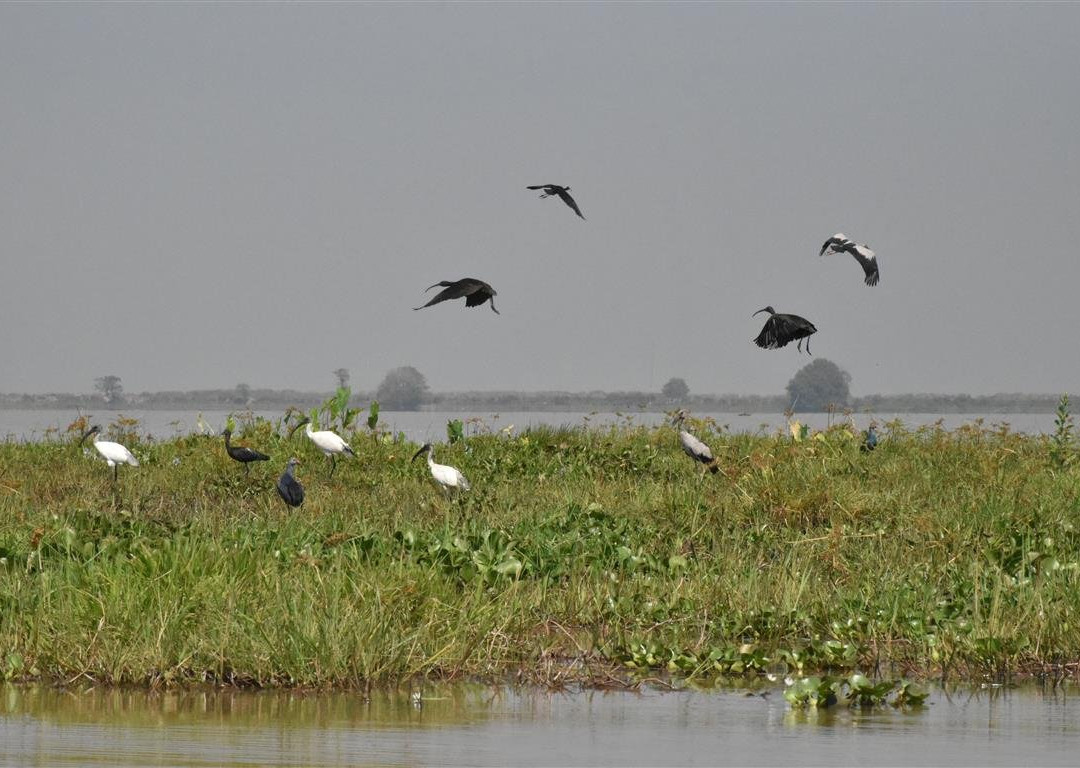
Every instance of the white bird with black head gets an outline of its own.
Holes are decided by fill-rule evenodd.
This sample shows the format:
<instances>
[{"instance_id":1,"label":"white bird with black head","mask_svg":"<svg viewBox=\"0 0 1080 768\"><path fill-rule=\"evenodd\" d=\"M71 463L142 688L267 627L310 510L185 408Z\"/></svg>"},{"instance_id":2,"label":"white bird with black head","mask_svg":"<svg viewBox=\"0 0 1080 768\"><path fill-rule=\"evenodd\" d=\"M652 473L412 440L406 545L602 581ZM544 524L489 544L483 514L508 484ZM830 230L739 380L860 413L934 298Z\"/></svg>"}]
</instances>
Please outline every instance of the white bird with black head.
<instances>
[{"instance_id":1,"label":"white bird with black head","mask_svg":"<svg viewBox=\"0 0 1080 768\"><path fill-rule=\"evenodd\" d=\"M92 437L93 446L106 461L108 466L114 469L114 483L117 479L118 464L127 464L138 467L139 462L128 448L117 442L101 440L100 435L101 429L100 425L93 425L80 439L79 444L82 445L88 437Z\"/></svg>"},{"instance_id":2,"label":"white bird with black head","mask_svg":"<svg viewBox=\"0 0 1080 768\"><path fill-rule=\"evenodd\" d=\"M336 455L344 455L355 456L354 452L346 441L334 432L326 430L314 431L310 417L305 417L292 428L289 434L290 440L297 429L306 425L305 434L331 461L331 469L328 477L332 477L334 471L336 467Z\"/></svg>"},{"instance_id":3,"label":"white bird with black head","mask_svg":"<svg viewBox=\"0 0 1080 768\"><path fill-rule=\"evenodd\" d=\"M685 420L688 415L686 409L681 409L675 414L672 424L679 429L679 438L683 451L692 459L703 464L702 477L706 468L713 474L717 473L719 469L717 462L709 446L685 429Z\"/></svg>"},{"instance_id":4,"label":"white bird with black head","mask_svg":"<svg viewBox=\"0 0 1080 768\"><path fill-rule=\"evenodd\" d=\"M451 491L468 491L471 486L463 474L455 467L436 463L433 459L433 444L425 443L414 455L410 461L414 461L423 454L427 453L427 461L432 477L448 497Z\"/></svg>"}]
</instances>

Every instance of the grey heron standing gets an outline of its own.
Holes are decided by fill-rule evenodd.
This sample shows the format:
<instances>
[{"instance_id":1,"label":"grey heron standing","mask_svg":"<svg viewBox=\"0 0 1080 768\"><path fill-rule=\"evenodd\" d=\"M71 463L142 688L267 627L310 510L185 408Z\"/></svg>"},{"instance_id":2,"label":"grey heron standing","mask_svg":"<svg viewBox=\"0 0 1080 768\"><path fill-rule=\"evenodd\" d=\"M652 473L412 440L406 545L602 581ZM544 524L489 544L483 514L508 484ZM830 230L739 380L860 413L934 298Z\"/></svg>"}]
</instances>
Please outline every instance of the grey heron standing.
<instances>
[{"instance_id":1,"label":"grey heron standing","mask_svg":"<svg viewBox=\"0 0 1080 768\"><path fill-rule=\"evenodd\" d=\"M288 460L285 470L278 480L276 487L279 495L289 507L298 507L302 505L304 500L304 489L294 475L295 467L300 463L297 458L293 457Z\"/></svg>"},{"instance_id":2,"label":"grey heron standing","mask_svg":"<svg viewBox=\"0 0 1080 768\"><path fill-rule=\"evenodd\" d=\"M541 199L552 196L557 196L581 218L585 219L581 211L576 202L570 194L570 187L565 187L553 184L540 184L525 187L530 190L542 190L545 192L539 196Z\"/></svg>"},{"instance_id":3,"label":"grey heron standing","mask_svg":"<svg viewBox=\"0 0 1080 768\"><path fill-rule=\"evenodd\" d=\"M706 468L713 474L719 472L719 466L709 446L685 429L685 420L688 415L686 409L681 409L675 414L672 424L679 429L679 438L683 451L692 459L702 464L702 477Z\"/></svg>"},{"instance_id":4,"label":"grey heron standing","mask_svg":"<svg viewBox=\"0 0 1080 768\"><path fill-rule=\"evenodd\" d=\"M108 466L114 469L114 483L118 478L118 464L127 464L138 467L139 463L131 451L121 444L116 442L100 440L101 427L95 424L80 438L79 445L83 444L87 438L91 436L94 447L106 461Z\"/></svg>"},{"instance_id":5,"label":"grey heron standing","mask_svg":"<svg viewBox=\"0 0 1080 768\"><path fill-rule=\"evenodd\" d=\"M806 339L806 351L810 355L810 347L809 337L817 331L816 327L809 320L797 315L776 313L772 306L768 306L752 314L755 316L762 312L768 312L770 316L757 337L753 340L759 347L767 349L774 349L783 347L793 340L798 340L798 350L802 351L802 339Z\"/></svg>"}]
</instances>

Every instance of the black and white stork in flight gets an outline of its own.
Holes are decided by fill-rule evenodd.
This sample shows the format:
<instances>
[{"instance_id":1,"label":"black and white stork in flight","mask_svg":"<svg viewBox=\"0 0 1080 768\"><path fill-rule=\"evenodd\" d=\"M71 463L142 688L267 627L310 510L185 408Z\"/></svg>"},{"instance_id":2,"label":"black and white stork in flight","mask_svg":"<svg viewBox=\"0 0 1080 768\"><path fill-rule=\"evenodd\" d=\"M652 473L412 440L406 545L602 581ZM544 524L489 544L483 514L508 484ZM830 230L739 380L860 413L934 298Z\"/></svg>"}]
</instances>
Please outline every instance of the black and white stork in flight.
<instances>
[{"instance_id":1,"label":"black and white stork in flight","mask_svg":"<svg viewBox=\"0 0 1080 768\"><path fill-rule=\"evenodd\" d=\"M809 337L817 331L816 327L809 320L797 315L776 313L772 306L768 306L752 314L756 315L762 312L768 312L770 316L759 334L753 341L760 347L766 349L775 349L783 347L792 341L798 340L798 348L801 353L802 339L806 338L807 353L810 354Z\"/></svg>"},{"instance_id":2,"label":"black and white stork in flight","mask_svg":"<svg viewBox=\"0 0 1080 768\"><path fill-rule=\"evenodd\" d=\"M584 220L585 218L577 204L570 194L570 187L565 187L553 184L543 184L541 185L526 186L530 190L542 190L545 192L539 196L541 199L552 196L557 196L581 218Z\"/></svg>"},{"instance_id":3,"label":"black and white stork in flight","mask_svg":"<svg viewBox=\"0 0 1080 768\"><path fill-rule=\"evenodd\" d=\"M876 285L879 281L879 268L875 253L864 244L857 243L849 239L842 233L836 233L826 241L821 248L819 256L829 254L846 252L852 255L863 268L865 275L865 283L870 286Z\"/></svg>"},{"instance_id":4,"label":"black and white stork in flight","mask_svg":"<svg viewBox=\"0 0 1080 768\"><path fill-rule=\"evenodd\" d=\"M481 280L473 278L465 278L455 281L441 281L428 287L427 291L441 285L444 289L424 305L413 309L418 310L428 307L443 301L465 297L467 307L479 306L487 301L491 301L491 308L496 314L500 314L494 305L493 299L498 294L489 284Z\"/></svg>"}]
</instances>

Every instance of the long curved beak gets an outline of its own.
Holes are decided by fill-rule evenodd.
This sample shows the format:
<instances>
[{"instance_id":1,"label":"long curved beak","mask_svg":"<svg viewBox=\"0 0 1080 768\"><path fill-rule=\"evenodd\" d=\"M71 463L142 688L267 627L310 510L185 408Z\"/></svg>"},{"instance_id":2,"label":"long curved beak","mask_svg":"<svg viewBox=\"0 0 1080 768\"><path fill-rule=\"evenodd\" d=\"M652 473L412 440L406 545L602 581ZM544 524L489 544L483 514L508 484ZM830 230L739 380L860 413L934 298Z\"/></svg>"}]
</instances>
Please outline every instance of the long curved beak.
<instances>
[{"instance_id":1,"label":"long curved beak","mask_svg":"<svg viewBox=\"0 0 1080 768\"><path fill-rule=\"evenodd\" d=\"M752 314L752 317L763 312L767 312L769 308L763 308L759 310Z\"/></svg>"},{"instance_id":2,"label":"long curved beak","mask_svg":"<svg viewBox=\"0 0 1080 768\"><path fill-rule=\"evenodd\" d=\"M87 430L80 439L78 445L82 445L88 437L97 431L92 428Z\"/></svg>"},{"instance_id":3,"label":"long curved beak","mask_svg":"<svg viewBox=\"0 0 1080 768\"><path fill-rule=\"evenodd\" d=\"M414 455L410 461L411 462L415 461L419 457L425 453L428 449L427 444L418 450Z\"/></svg>"},{"instance_id":4,"label":"long curved beak","mask_svg":"<svg viewBox=\"0 0 1080 768\"><path fill-rule=\"evenodd\" d=\"M311 421L308 418L297 423L290 431L287 439L291 439L297 430Z\"/></svg>"}]
</instances>

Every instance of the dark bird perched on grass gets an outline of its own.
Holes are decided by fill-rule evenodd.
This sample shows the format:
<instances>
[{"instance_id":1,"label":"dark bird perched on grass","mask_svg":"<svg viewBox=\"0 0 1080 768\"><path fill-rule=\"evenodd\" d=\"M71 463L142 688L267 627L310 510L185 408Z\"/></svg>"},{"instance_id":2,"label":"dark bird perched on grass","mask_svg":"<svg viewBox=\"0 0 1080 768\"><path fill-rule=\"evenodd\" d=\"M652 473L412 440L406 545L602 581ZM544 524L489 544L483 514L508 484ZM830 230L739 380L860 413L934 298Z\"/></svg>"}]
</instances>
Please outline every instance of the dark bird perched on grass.
<instances>
[{"instance_id":1,"label":"dark bird perched on grass","mask_svg":"<svg viewBox=\"0 0 1080 768\"><path fill-rule=\"evenodd\" d=\"M818 256L823 256L827 253L840 253L845 252L851 254L863 268L865 275L865 283L870 286L876 285L879 281L879 268L875 253L865 245L856 243L848 238L842 233L836 233L824 243Z\"/></svg>"},{"instance_id":2,"label":"dark bird perched on grass","mask_svg":"<svg viewBox=\"0 0 1080 768\"><path fill-rule=\"evenodd\" d=\"M285 471L278 479L276 488L279 494L286 504L291 507L297 507L301 506L304 500L304 490L302 486L294 476L294 468L301 462L296 458L292 456L287 463Z\"/></svg>"},{"instance_id":3,"label":"dark bird perched on grass","mask_svg":"<svg viewBox=\"0 0 1080 768\"><path fill-rule=\"evenodd\" d=\"M683 451L692 459L703 464L702 475L705 467L712 473L717 473L719 468L711 450L706 444L685 429L684 422L688 414L685 410L681 409L676 414L673 420L673 425L679 429L679 438Z\"/></svg>"},{"instance_id":4,"label":"dark bird perched on grass","mask_svg":"<svg viewBox=\"0 0 1080 768\"><path fill-rule=\"evenodd\" d=\"M464 278L456 281L441 281L428 287L426 292L437 286L441 286L445 289L441 291L425 305L413 309L418 310L428 307L443 301L465 297L467 307L479 306L487 301L491 301L491 308L496 314L500 314L494 305L493 299L498 294L489 284L481 280L473 278Z\"/></svg>"},{"instance_id":5,"label":"dark bird perched on grass","mask_svg":"<svg viewBox=\"0 0 1080 768\"><path fill-rule=\"evenodd\" d=\"M860 447L861 451L866 452L873 451L876 447L878 443L878 439L875 427L872 423L864 434L863 442Z\"/></svg>"},{"instance_id":6,"label":"dark bird perched on grass","mask_svg":"<svg viewBox=\"0 0 1080 768\"><path fill-rule=\"evenodd\" d=\"M585 219L581 211L573 198L569 193L571 188L553 184L544 184L542 185L527 186L527 189L534 190L544 190L544 192L540 197L541 199L552 196L557 196L577 214L580 218Z\"/></svg>"},{"instance_id":7,"label":"dark bird perched on grass","mask_svg":"<svg viewBox=\"0 0 1080 768\"><path fill-rule=\"evenodd\" d=\"M791 314L778 314L770 305L752 314L755 316L762 312L768 312L770 316L758 336L753 340L759 347L767 349L774 349L783 347L793 340L799 340L798 348L801 353L802 339L806 338L807 353L810 354L808 337L817 331L816 327L809 321L803 317Z\"/></svg>"},{"instance_id":8,"label":"dark bird perched on grass","mask_svg":"<svg viewBox=\"0 0 1080 768\"><path fill-rule=\"evenodd\" d=\"M231 429L225 429L222 433L225 440L225 446L227 454L233 459L243 464L245 469L245 473L249 472L249 467L252 462L269 460L270 456L244 446L233 446L231 443Z\"/></svg>"}]
</instances>

